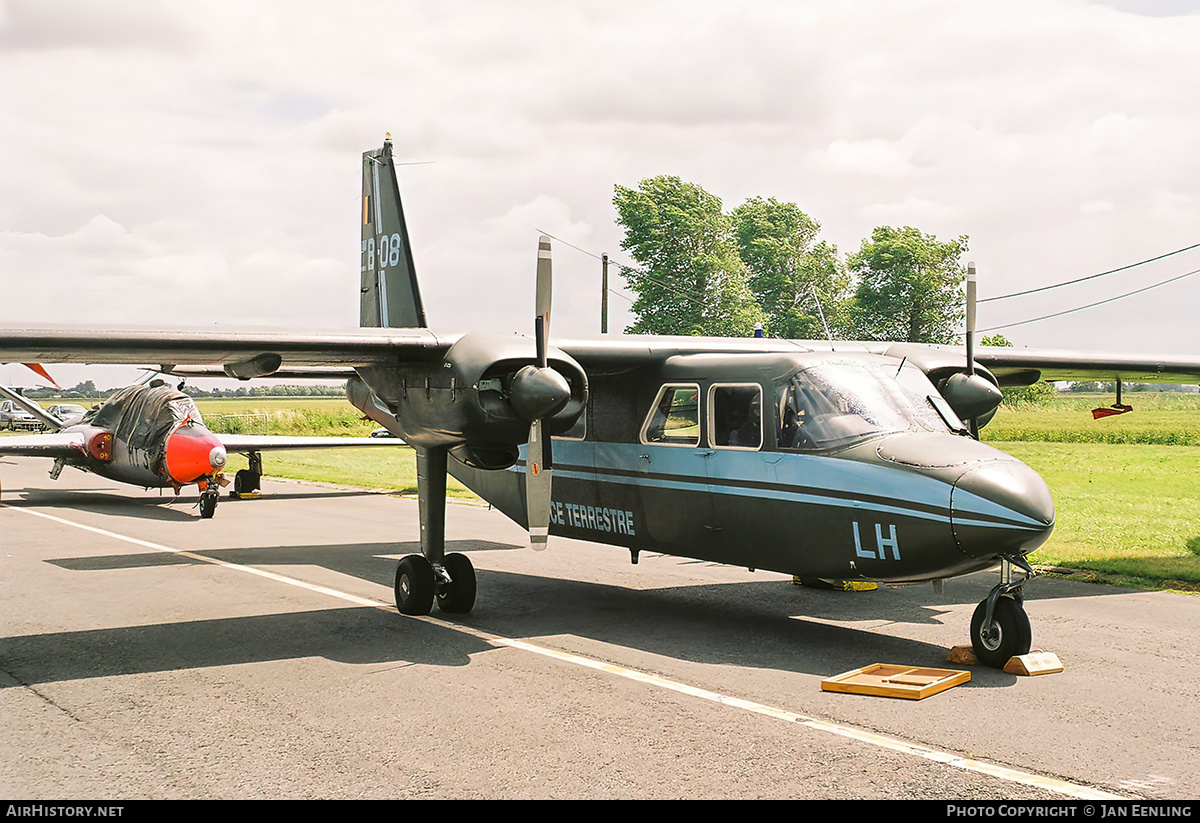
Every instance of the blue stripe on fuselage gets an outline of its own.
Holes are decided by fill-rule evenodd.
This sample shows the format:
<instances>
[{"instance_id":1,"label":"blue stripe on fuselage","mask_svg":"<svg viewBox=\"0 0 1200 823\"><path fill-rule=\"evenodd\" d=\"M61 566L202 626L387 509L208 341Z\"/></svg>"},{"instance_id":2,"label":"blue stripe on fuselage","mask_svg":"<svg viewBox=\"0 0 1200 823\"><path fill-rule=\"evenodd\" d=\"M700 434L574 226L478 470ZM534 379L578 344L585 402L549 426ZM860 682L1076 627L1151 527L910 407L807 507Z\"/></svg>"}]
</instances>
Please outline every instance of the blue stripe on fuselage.
<instances>
[{"instance_id":1,"label":"blue stripe on fuselage","mask_svg":"<svg viewBox=\"0 0 1200 823\"><path fill-rule=\"evenodd\" d=\"M781 500L912 517L937 522L950 523L950 485L945 480L907 469L824 455L745 451L653 445L562 440L554 438L554 472L557 477L593 483L651 487L740 497ZM994 502L959 491L957 522L1001 528L1043 528L1042 524ZM517 464L508 470L523 473L523 465ZM526 447L521 447L520 460L524 460Z\"/></svg>"}]
</instances>

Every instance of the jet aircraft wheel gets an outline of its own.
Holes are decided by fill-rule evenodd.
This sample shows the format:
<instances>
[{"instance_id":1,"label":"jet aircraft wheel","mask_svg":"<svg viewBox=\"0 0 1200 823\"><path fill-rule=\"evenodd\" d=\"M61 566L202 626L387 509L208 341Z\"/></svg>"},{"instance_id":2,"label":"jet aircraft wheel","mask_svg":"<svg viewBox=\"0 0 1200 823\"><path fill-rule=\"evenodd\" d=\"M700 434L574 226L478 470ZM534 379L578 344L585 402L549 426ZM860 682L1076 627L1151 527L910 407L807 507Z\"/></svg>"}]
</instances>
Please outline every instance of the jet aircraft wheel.
<instances>
[{"instance_id":1,"label":"jet aircraft wheel","mask_svg":"<svg viewBox=\"0 0 1200 823\"><path fill-rule=\"evenodd\" d=\"M437 594L437 603L440 611L450 614L462 614L471 612L475 602L477 588L475 571L471 562L467 556L459 553L452 553L445 556L442 566L450 577L450 582L442 585Z\"/></svg>"},{"instance_id":2,"label":"jet aircraft wheel","mask_svg":"<svg viewBox=\"0 0 1200 823\"><path fill-rule=\"evenodd\" d=\"M1011 597L1001 596L996 600L991 630L985 632L983 625L988 601L982 601L976 608L971 623L971 636L973 648L979 660L986 665L1001 669L1011 657L1028 653L1032 639L1030 622L1024 609Z\"/></svg>"},{"instance_id":3,"label":"jet aircraft wheel","mask_svg":"<svg viewBox=\"0 0 1200 823\"><path fill-rule=\"evenodd\" d=\"M249 493L260 490L261 476L249 470L239 470L234 477L234 491L236 494Z\"/></svg>"},{"instance_id":4,"label":"jet aircraft wheel","mask_svg":"<svg viewBox=\"0 0 1200 823\"><path fill-rule=\"evenodd\" d=\"M201 495L199 503L200 515L201 519L209 519L214 516L219 497L218 493L206 492Z\"/></svg>"},{"instance_id":5,"label":"jet aircraft wheel","mask_svg":"<svg viewBox=\"0 0 1200 823\"><path fill-rule=\"evenodd\" d=\"M396 605L400 613L411 615L428 615L432 610L434 595L434 577L431 563L422 555L408 555L401 559L396 572L394 588Z\"/></svg>"}]
</instances>

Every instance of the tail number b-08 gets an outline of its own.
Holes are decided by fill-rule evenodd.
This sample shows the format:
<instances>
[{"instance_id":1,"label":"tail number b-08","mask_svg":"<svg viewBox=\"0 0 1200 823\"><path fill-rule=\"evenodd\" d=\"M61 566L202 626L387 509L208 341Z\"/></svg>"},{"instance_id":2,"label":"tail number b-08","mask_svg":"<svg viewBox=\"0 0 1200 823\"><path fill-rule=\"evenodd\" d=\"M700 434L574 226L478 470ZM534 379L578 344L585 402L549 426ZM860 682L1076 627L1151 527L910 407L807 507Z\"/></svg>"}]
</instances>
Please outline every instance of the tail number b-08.
<instances>
[{"instance_id":1,"label":"tail number b-08","mask_svg":"<svg viewBox=\"0 0 1200 823\"><path fill-rule=\"evenodd\" d=\"M886 549L891 548L894 561L901 560L896 527L893 523L888 525L889 536L885 538L883 532L883 527L879 524L874 524L875 540L875 546L877 553L863 548L858 521L852 521L852 529L856 556L861 558L886 560Z\"/></svg>"},{"instance_id":2,"label":"tail number b-08","mask_svg":"<svg viewBox=\"0 0 1200 823\"><path fill-rule=\"evenodd\" d=\"M377 238L369 238L364 242L366 259L373 262L377 255L378 261L378 267L382 269L398 265L401 257L401 237L399 233L388 235L381 234Z\"/></svg>"}]
</instances>

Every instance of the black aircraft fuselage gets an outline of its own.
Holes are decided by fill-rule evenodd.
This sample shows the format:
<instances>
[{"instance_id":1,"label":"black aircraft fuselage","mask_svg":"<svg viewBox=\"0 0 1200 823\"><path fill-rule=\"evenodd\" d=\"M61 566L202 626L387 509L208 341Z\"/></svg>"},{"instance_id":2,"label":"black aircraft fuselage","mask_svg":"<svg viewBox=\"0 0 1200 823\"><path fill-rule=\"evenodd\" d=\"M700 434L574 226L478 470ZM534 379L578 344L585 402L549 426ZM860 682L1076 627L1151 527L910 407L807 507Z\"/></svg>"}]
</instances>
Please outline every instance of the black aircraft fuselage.
<instances>
[{"instance_id":1,"label":"black aircraft fuselage","mask_svg":"<svg viewBox=\"0 0 1200 823\"><path fill-rule=\"evenodd\" d=\"M1054 524L1053 502L1042 478L1015 458L973 439L920 369L898 359L866 354L799 351L795 354L677 355L656 366L607 375L588 373L587 400L573 425L554 439L550 533L642 551L652 551L808 577L844 580L916 581L952 577L991 567L1002 558L1021 558L1045 542ZM410 370L403 385L418 387L389 396L360 385L350 398L415 445L452 446L448 472L519 524L527 525L524 446L512 448L508 466L497 466L505 452L499 445L453 441L454 420L467 429L482 405L479 390L448 387L454 370L442 364ZM440 410L441 425L428 429L412 425L424 406ZM381 398L400 410L394 417L368 398Z\"/></svg>"}]
</instances>

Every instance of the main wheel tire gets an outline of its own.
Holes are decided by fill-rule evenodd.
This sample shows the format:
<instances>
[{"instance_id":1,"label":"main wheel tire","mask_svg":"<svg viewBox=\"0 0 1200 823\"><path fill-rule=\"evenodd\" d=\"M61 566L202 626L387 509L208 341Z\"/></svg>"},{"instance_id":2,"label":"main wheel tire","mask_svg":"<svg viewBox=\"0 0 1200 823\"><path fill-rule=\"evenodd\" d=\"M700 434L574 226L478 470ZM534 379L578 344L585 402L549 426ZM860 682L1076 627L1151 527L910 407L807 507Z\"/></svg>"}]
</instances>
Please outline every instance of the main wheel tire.
<instances>
[{"instance_id":1,"label":"main wheel tire","mask_svg":"<svg viewBox=\"0 0 1200 823\"><path fill-rule=\"evenodd\" d=\"M408 555L400 560L396 573L394 587L396 606L400 613L410 615L428 615L432 611L434 596L434 581L432 567L427 559L422 555Z\"/></svg>"},{"instance_id":2,"label":"main wheel tire","mask_svg":"<svg viewBox=\"0 0 1200 823\"><path fill-rule=\"evenodd\" d=\"M1031 646L1031 626L1026 612L1016 601L1009 597L1002 596L998 598L994 607L992 633L985 633L984 623L987 605L986 599L977 606L971 622L971 640L976 655L983 664L1001 669L1011 657L1028 653Z\"/></svg>"},{"instance_id":3,"label":"main wheel tire","mask_svg":"<svg viewBox=\"0 0 1200 823\"><path fill-rule=\"evenodd\" d=\"M205 519L209 519L213 517L218 503L219 495L206 492L201 495L199 503L200 518Z\"/></svg>"},{"instance_id":4,"label":"main wheel tire","mask_svg":"<svg viewBox=\"0 0 1200 823\"><path fill-rule=\"evenodd\" d=\"M477 583L475 572L468 557L459 553L445 555L443 566L452 580L437 593L437 603L440 611L450 614L465 614L472 610L476 599Z\"/></svg>"},{"instance_id":5,"label":"main wheel tire","mask_svg":"<svg viewBox=\"0 0 1200 823\"><path fill-rule=\"evenodd\" d=\"M234 492L238 494L249 493L259 490L261 481L260 476L249 470L239 470L234 477Z\"/></svg>"}]
</instances>

